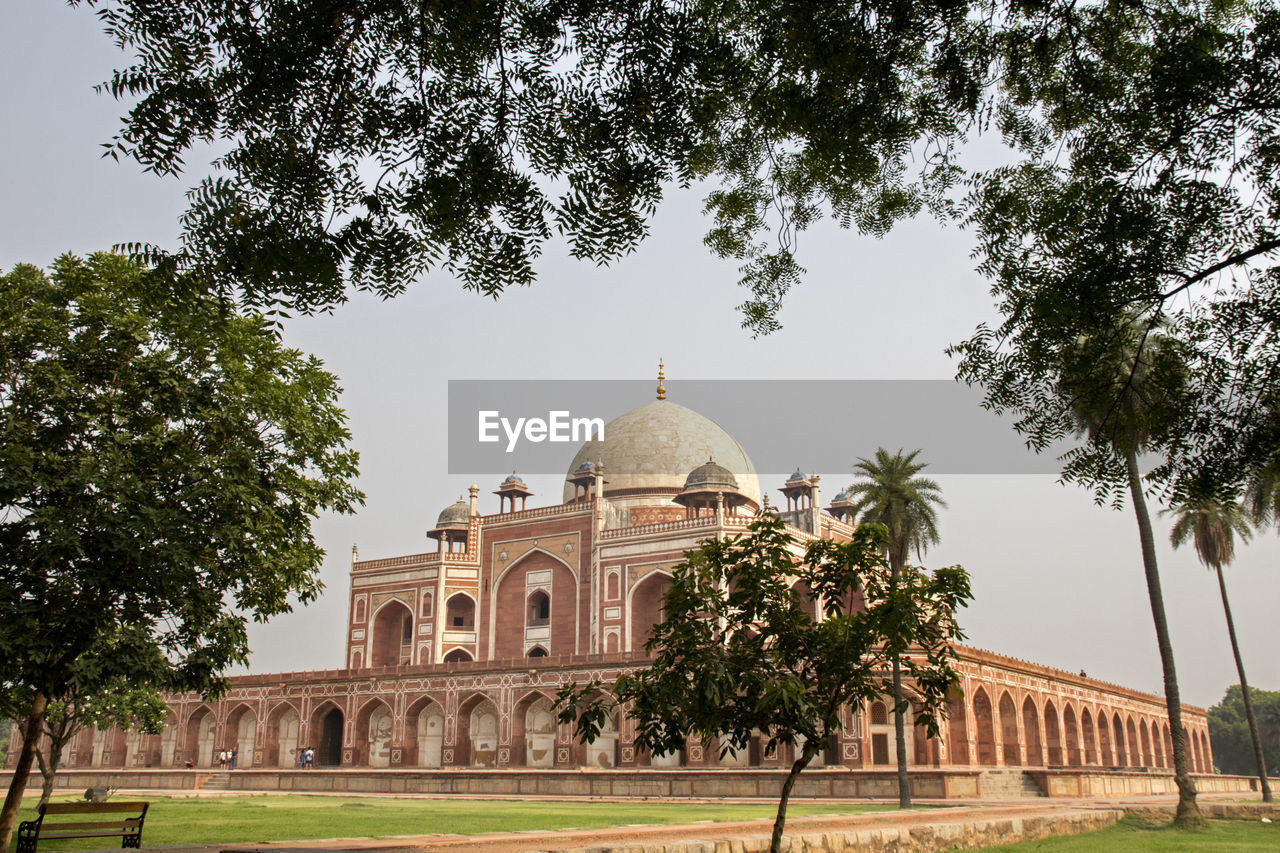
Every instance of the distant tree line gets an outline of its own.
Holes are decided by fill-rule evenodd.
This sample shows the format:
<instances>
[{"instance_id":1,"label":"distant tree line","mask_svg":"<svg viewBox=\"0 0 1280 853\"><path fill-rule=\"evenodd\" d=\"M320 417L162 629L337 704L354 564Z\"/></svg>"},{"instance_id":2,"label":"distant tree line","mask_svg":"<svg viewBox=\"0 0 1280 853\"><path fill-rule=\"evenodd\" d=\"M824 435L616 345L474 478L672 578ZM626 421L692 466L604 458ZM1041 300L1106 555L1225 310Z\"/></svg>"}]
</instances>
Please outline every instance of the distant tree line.
<instances>
[{"instance_id":1,"label":"distant tree line","mask_svg":"<svg viewBox=\"0 0 1280 853\"><path fill-rule=\"evenodd\" d=\"M1257 775L1257 767L1239 685L1230 686L1222 700L1208 710L1210 739L1216 767L1223 774L1244 775ZM1259 726L1265 761L1273 777L1280 766L1280 692L1255 689L1251 690L1252 699Z\"/></svg>"}]
</instances>

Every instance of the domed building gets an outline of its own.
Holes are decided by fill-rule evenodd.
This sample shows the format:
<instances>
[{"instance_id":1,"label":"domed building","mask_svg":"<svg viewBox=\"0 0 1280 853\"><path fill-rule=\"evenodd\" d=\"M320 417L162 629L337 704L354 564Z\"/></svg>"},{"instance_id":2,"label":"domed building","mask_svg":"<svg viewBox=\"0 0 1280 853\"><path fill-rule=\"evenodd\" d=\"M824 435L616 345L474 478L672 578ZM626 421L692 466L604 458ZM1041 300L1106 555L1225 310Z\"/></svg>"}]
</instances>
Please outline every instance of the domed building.
<instances>
[{"instance_id":1,"label":"domed building","mask_svg":"<svg viewBox=\"0 0 1280 853\"><path fill-rule=\"evenodd\" d=\"M770 508L749 455L725 429L706 417L666 398L660 375L658 397L608 422L601 438L583 443L567 469L561 503L528 508L530 489L515 471L498 485L498 512L481 513L478 486L439 513L426 533L437 545L427 553L363 559L352 549L345 659L335 671L239 676L217 702L192 695L169 696L169 720L161 736L88 731L70 748L69 769L118 768L113 785L130 786L119 771L213 766L218 750L238 748L240 757L234 785L244 788L547 794L671 794L690 790L671 776L698 769L787 768L791 758L784 749L769 753L762 738L746 750L721 756L718 744L692 741L678 755L652 756L635 747L632 721L616 715L593 745L582 745L554 718L554 694L565 681L609 680L646 664L645 644L660 616L672 569L705 538L737 535L763 510L778 513L802 548L811 538L846 539L853 534L853 501L839 493L829 508L821 508L819 478L797 470L777 487L785 502ZM1034 790L1049 796L1173 791L1170 731L1163 698L990 652L960 646L955 664L964 682L938 738L909 725L912 785L918 796L967 797ZM884 702L846 709L845 730L830 739L817 763L843 769L808 784L836 796L891 796L892 721ZM1204 775L1213 772L1205 711L1184 707L1193 767ZM757 784L776 790L773 776L720 776L716 793L755 796ZM299 748L313 747L320 764L351 772L332 776L294 772ZM639 775L634 790L619 776L559 776L532 772L585 768L604 773L627 767ZM483 772L527 768L525 781ZM378 776L379 768L416 769L420 773ZM1198 781L1205 790L1228 784L1206 775ZM149 774L181 788L187 777Z\"/></svg>"},{"instance_id":2,"label":"domed building","mask_svg":"<svg viewBox=\"0 0 1280 853\"><path fill-rule=\"evenodd\" d=\"M752 512L759 508L761 497L759 482L754 466L744 449L730 434L712 420L692 410L666 399L658 399L623 414L604 425L603 437L584 443L570 465L563 496L566 504L580 497L574 479L583 466L603 467L607 478L603 494L617 512L619 526L682 517L671 513L671 499L680 493L690 472L710 459L733 474Z\"/></svg>"}]
</instances>

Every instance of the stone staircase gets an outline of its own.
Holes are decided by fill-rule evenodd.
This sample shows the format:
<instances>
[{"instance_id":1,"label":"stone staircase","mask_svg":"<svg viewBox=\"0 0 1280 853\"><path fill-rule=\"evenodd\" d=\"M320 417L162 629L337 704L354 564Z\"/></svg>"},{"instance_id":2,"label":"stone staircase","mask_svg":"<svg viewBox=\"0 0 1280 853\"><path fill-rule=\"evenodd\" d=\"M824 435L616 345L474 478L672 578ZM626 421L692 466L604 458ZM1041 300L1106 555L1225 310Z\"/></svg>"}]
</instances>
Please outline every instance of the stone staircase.
<instances>
[{"instance_id":1,"label":"stone staircase","mask_svg":"<svg viewBox=\"0 0 1280 853\"><path fill-rule=\"evenodd\" d=\"M216 772L205 775L197 776L194 786L195 790L210 791L231 791L230 780L231 773L227 772Z\"/></svg>"},{"instance_id":2,"label":"stone staircase","mask_svg":"<svg viewBox=\"0 0 1280 853\"><path fill-rule=\"evenodd\" d=\"M1042 797L1046 795L1030 776L1019 769L1006 769L988 770L981 772L979 779L980 796L985 799L1014 799L1028 797Z\"/></svg>"}]
</instances>

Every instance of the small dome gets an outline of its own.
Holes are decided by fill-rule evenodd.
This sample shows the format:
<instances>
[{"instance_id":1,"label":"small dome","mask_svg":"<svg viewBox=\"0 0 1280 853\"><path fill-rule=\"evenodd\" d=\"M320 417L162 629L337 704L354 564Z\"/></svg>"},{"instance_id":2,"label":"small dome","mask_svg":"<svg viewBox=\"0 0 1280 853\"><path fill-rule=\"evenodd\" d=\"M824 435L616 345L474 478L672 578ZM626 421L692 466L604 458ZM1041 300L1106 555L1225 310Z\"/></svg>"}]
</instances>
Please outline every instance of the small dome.
<instances>
[{"instance_id":1,"label":"small dome","mask_svg":"<svg viewBox=\"0 0 1280 853\"><path fill-rule=\"evenodd\" d=\"M789 478L791 480L801 479L805 479L807 475L798 468Z\"/></svg>"},{"instance_id":2,"label":"small dome","mask_svg":"<svg viewBox=\"0 0 1280 853\"><path fill-rule=\"evenodd\" d=\"M585 461L577 466L576 470L580 472L591 469L593 467L594 463L590 461Z\"/></svg>"},{"instance_id":3,"label":"small dome","mask_svg":"<svg viewBox=\"0 0 1280 853\"><path fill-rule=\"evenodd\" d=\"M465 528L469 526L470 508L468 503L461 499L447 507L439 514L436 524L436 528Z\"/></svg>"},{"instance_id":4,"label":"small dome","mask_svg":"<svg viewBox=\"0 0 1280 853\"><path fill-rule=\"evenodd\" d=\"M737 480L731 471L711 460L691 471L686 479L684 486L684 491L738 491L738 485Z\"/></svg>"},{"instance_id":5,"label":"small dome","mask_svg":"<svg viewBox=\"0 0 1280 853\"><path fill-rule=\"evenodd\" d=\"M503 481L503 485L512 484L523 484L524 480L514 472Z\"/></svg>"},{"instance_id":6,"label":"small dome","mask_svg":"<svg viewBox=\"0 0 1280 853\"><path fill-rule=\"evenodd\" d=\"M847 497L845 492L841 491L841 492L837 493L834 500L839 500L846 499Z\"/></svg>"}]
</instances>

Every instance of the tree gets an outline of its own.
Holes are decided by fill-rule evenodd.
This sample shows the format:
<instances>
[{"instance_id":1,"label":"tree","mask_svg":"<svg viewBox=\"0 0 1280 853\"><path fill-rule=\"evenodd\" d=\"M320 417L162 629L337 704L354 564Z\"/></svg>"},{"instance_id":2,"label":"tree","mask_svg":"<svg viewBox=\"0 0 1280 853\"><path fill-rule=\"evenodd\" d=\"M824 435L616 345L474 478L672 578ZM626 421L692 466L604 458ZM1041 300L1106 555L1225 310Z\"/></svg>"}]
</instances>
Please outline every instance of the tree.
<instances>
[{"instance_id":1,"label":"tree","mask_svg":"<svg viewBox=\"0 0 1280 853\"><path fill-rule=\"evenodd\" d=\"M1280 90L1280 8L1273 4L1144 2L1088 5L1057 17L1050 6L1011 28L1009 39L1035 48L1008 68L1000 121L1004 134L1022 155L1017 161L972 177L965 216L978 238L979 269L990 281L1005 321L995 329L983 326L961 347L963 376L1030 375L1026 367L1088 336L1098 350L1121 314L1164 318L1164 336L1178 339L1190 387L1178 429L1169 432L1155 479L1183 498L1206 479L1237 486L1280 447L1276 364L1280 357L1280 285L1276 147L1280 131L1272 119ZM1036 408L1037 400L1053 398L1052 378L1025 386L1024 431L1038 448L1061 436L1058 407Z\"/></svg>"},{"instance_id":2,"label":"tree","mask_svg":"<svg viewBox=\"0 0 1280 853\"><path fill-rule=\"evenodd\" d=\"M159 734L163 727L167 707L157 691L153 689L137 687L125 681L98 693L81 694L74 687L63 697L48 704L43 721L43 732L47 755L37 745L36 756L43 782L39 803L43 805L49 802L64 748L70 744L81 730L91 727L103 731L114 729L125 731L135 730L143 734Z\"/></svg>"},{"instance_id":3,"label":"tree","mask_svg":"<svg viewBox=\"0 0 1280 853\"><path fill-rule=\"evenodd\" d=\"M636 746L658 756L681 749L688 738L719 738L721 753L744 749L755 734L767 738L766 750L789 747L797 753L781 790L771 849L779 851L789 797L799 774L842 727L845 709L887 694L887 663L900 658L910 678L921 724L936 737L940 710L958 682L951 664L954 640L962 638L953 613L970 599L968 576L959 566L928 573L912 567L895 583L884 561L885 530L877 525L859 526L851 542L811 541L802 551L777 518L766 514L739 537L704 541L674 572L664 603L664 621L656 626L646 649L654 658L648 667L618 678L609 697L600 696L601 684L566 684L559 694L562 722L576 724L579 738L593 741L609 713L622 706L636 723ZM811 601L796 589L800 582L812 592Z\"/></svg>"},{"instance_id":4,"label":"tree","mask_svg":"<svg viewBox=\"0 0 1280 853\"><path fill-rule=\"evenodd\" d=\"M1063 479L1092 487L1099 502L1111 495L1114 508L1122 508L1125 488L1135 513L1146 583L1161 660L1179 800L1174 822L1185 827L1202 822L1188 760L1176 673L1139 453L1164 453L1175 443L1188 409L1186 363L1181 345L1164 334L1161 318L1127 312L1111 318L1106 334L1082 334L1072 321L1079 311L1097 309L1052 291L1033 296L1034 309L1044 313L1040 323L1029 323L1026 316L1012 316L1006 325L1017 340L1006 353L991 349L986 339L956 348L962 354L961 375L970 381L985 383L988 406L998 411L1010 410L1021 416L1017 426L1033 448L1042 449L1052 439L1071 433L1086 440L1066 453Z\"/></svg>"},{"instance_id":5,"label":"tree","mask_svg":"<svg viewBox=\"0 0 1280 853\"><path fill-rule=\"evenodd\" d=\"M1247 483L1245 500L1251 521L1260 528L1273 523L1280 529L1280 456L1254 473Z\"/></svg>"},{"instance_id":6,"label":"tree","mask_svg":"<svg viewBox=\"0 0 1280 853\"><path fill-rule=\"evenodd\" d=\"M1263 746L1244 669L1226 588L1223 567L1234 559L1234 541L1237 536L1246 543L1251 539L1251 530L1243 509L1236 501L1210 496L1201 496L1178 505L1171 510L1175 519L1170 538L1175 549L1192 540L1199 561L1216 573L1234 659L1239 677L1242 702L1254 748L1263 801L1272 802L1272 794L1268 780Z\"/></svg>"},{"instance_id":7,"label":"tree","mask_svg":"<svg viewBox=\"0 0 1280 853\"><path fill-rule=\"evenodd\" d=\"M854 514L860 513L860 523L882 524L887 530L886 550L894 582L900 577L906 566L911 551L915 550L918 556L939 540L935 507L945 507L938 484L930 479L916 476L927 464L914 461L920 449L904 455L901 449L892 456L883 448L878 448L874 460L860 459L853 469L860 478L845 490L852 501ZM903 696L899 661L893 660L891 664L893 685L896 755L900 808L911 808L908 777L904 715L908 706Z\"/></svg>"},{"instance_id":8,"label":"tree","mask_svg":"<svg viewBox=\"0 0 1280 853\"><path fill-rule=\"evenodd\" d=\"M1224 774L1252 775L1258 772L1254 747L1245 715L1240 685L1231 685L1222 700L1208 710L1209 731L1215 763ZM1280 766L1280 691L1252 690L1252 696L1259 723L1267 766L1273 768Z\"/></svg>"},{"instance_id":9,"label":"tree","mask_svg":"<svg viewBox=\"0 0 1280 853\"><path fill-rule=\"evenodd\" d=\"M430 268L444 267L480 293L534 280L533 261L552 234L564 234L575 257L608 263L636 248L668 186L712 176L725 178L707 201L717 220L706 241L719 254L740 259L752 296L743 307L747 326L763 332L775 327L778 302L801 271L791 255L789 233L815 221L825 203L841 221L875 233L931 203L957 176L947 156L978 109L994 48L987 4L877 0L853 3L590 0L493 0L459 3L282 2L247 9L218 0L177 0L173 3L72 1L96 7L105 29L133 57L102 88L133 105L108 153L129 157L162 174L179 172L194 146L216 139L228 145L215 175L194 189L178 257L212 286L237 291L253 304L314 310L344 301L347 284L393 296ZM783 232L776 252L766 240L774 226Z\"/></svg>"},{"instance_id":10,"label":"tree","mask_svg":"<svg viewBox=\"0 0 1280 853\"><path fill-rule=\"evenodd\" d=\"M21 264L0 279L0 527L0 693L21 697L24 742L0 819L0 849L7 846L48 703L67 697L91 660L132 685L216 693L226 666L247 660L246 620L263 620L317 596L322 551L313 540L310 522L323 511L351 512L363 498L353 483L358 457L350 450L335 379L315 359L285 348L262 317L237 313L225 301L198 293L190 282L107 253L83 259L61 256L48 274ZM93 677L77 695L99 695L114 680ZM96 656L95 645L107 637L114 644L108 657Z\"/></svg>"}]
</instances>

